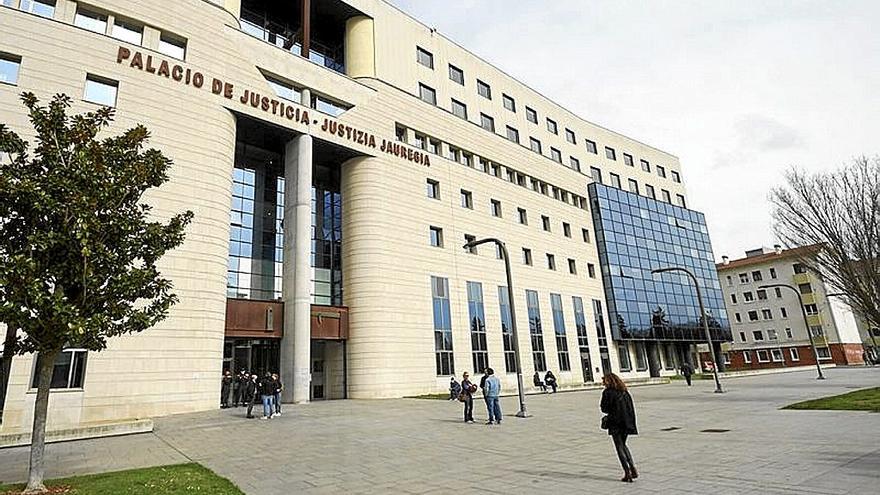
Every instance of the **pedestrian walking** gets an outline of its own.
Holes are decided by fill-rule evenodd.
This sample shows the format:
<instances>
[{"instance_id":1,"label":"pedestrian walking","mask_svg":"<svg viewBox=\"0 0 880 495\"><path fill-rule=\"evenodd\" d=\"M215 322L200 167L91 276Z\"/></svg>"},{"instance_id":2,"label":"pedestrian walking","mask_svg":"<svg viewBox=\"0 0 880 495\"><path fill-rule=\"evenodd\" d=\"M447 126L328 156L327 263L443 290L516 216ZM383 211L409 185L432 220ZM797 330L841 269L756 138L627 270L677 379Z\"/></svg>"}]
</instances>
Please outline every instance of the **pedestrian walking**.
<instances>
[{"instance_id":1,"label":"pedestrian walking","mask_svg":"<svg viewBox=\"0 0 880 495\"><path fill-rule=\"evenodd\" d=\"M694 368L692 366L689 362L686 361L681 364L680 370L681 374L685 377L686 382L688 386L691 386L692 380L692 376L694 372Z\"/></svg>"},{"instance_id":2,"label":"pedestrian walking","mask_svg":"<svg viewBox=\"0 0 880 495\"><path fill-rule=\"evenodd\" d=\"M608 373L603 377L602 382L605 388L601 397L600 410L607 415L602 418L601 427L607 430L613 441L619 459L624 471L623 482L631 482L638 477L631 453L626 444L627 439L629 435L637 435L636 419L633 402L625 384L618 376L612 373Z\"/></svg>"},{"instance_id":3,"label":"pedestrian walking","mask_svg":"<svg viewBox=\"0 0 880 495\"><path fill-rule=\"evenodd\" d=\"M464 421L467 423L474 423L473 414L473 394L477 389L477 385L472 383L469 379L469 373L465 372L464 371L461 386L462 390L459 396L459 400L464 403Z\"/></svg>"},{"instance_id":4,"label":"pedestrian walking","mask_svg":"<svg viewBox=\"0 0 880 495\"><path fill-rule=\"evenodd\" d=\"M263 406L263 415L261 419L271 419L274 415L274 398L276 386L275 382L270 372L266 372L263 378L259 383L259 391Z\"/></svg>"},{"instance_id":5,"label":"pedestrian walking","mask_svg":"<svg viewBox=\"0 0 880 495\"><path fill-rule=\"evenodd\" d=\"M450 378L450 384L449 389L450 395L449 400L456 400L461 392L461 386L456 380L454 376Z\"/></svg>"},{"instance_id":6,"label":"pedestrian walking","mask_svg":"<svg viewBox=\"0 0 880 495\"><path fill-rule=\"evenodd\" d=\"M229 403L230 395L232 391L232 385L234 381L230 370L226 370L223 375L221 381L221 390L220 407L224 409L229 407Z\"/></svg>"},{"instance_id":7,"label":"pedestrian walking","mask_svg":"<svg viewBox=\"0 0 880 495\"><path fill-rule=\"evenodd\" d=\"M272 376L275 382L275 386L274 401L275 411L274 416L281 416L282 411L281 408L281 394L283 387L280 377L277 373L273 373Z\"/></svg>"},{"instance_id":8,"label":"pedestrian walking","mask_svg":"<svg viewBox=\"0 0 880 495\"><path fill-rule=\"evenodd\" d=\"M501 425L502 416L499 397L501 390L501 383L499 378L495 376L493 368L486 368L486 377L484 391L483 391L487 406L488 418L486 424L491 426L494 418L495 424Z\"/></svg>"},{"instance_id":9,"label":"pedestrian walking","mask_svg":"<svg viewBox=\"0 0 880 495\"><path fill-rule=\"evenodd\" d=\"M547 386L552 388L552 393L556 393L557 389L557 380L555 376L552 371L548 370L545 375L544 382Z\"/></svg>"},{"instance_id":10,"label":"pedestrian walking","mask_svg":"<svg viewBox=\"0 0 880 495\"><path fill-rule=\"evenodd\" d=\"M541 388L543 392L547 393L547 388L543 381L541 379L540 375L538 371L536 371L533 377L533 382L535 386L536 387Z\"/></svg>"},{"instance_id":11,"label":"pedestrian walking","mask_svg":"<svg viewBox=\"0 0 880 495\"><path fill-rule=\"evenodd\" d=\"M257 400L258 394L258 385L257 380L258 378L256 374L251 374L243 386L242 395L243 405L247 404L247 409L246 418L253 418L252 410Z\"/></svg>"}]
</instances>

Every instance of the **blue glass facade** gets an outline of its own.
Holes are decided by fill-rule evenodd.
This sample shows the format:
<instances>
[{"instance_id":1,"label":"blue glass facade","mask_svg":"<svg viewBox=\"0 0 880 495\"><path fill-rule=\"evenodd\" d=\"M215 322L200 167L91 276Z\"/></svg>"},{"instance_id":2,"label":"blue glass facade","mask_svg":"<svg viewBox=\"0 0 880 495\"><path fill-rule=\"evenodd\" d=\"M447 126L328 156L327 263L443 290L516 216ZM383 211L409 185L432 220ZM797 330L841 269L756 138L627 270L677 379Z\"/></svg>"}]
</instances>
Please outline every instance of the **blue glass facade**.
<instances>
[{"instance_id":1,"label":"blue glass facade","mask_svg":"<svg viewBox=\"0 0 880 495\"><path fill-rule=\"evenodd\" d=\"M682 267L690 269L699 280L713 341L731 341L730 329L704 216L698 212L597 183L591 183L588 188L612 335L615 340L650 340L692 342L705 341L696 293L691 281L684 273L667 273L652 275L650 270L666 267Z\"/></svg>"}]
</instances>

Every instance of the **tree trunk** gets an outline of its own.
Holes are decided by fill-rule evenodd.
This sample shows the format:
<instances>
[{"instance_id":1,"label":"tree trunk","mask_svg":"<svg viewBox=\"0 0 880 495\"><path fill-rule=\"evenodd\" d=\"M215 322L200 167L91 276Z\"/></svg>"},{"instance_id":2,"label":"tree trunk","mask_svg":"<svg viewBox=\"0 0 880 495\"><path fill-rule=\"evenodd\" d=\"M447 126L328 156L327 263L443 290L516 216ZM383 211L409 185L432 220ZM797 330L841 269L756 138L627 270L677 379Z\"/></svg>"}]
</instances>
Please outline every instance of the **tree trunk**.
<instances>
[{"instance_id":1,"label":"tree trunk","mask_svg":"<svg viewBox=\"0 0 880 495\"><path fill-rule=\"evenodd\" d=\"M15 346L17 338L17 329L7 326L3 354L0 358L0 424L2 424L3 412L5 405L5 399L7 394L8 384L10 376L12 360L15 354Z\"/></svg>"},{"instance_id":2,"label":"tree trunk","mask_svg":"<svg viewBox=\"0 0 880 495\"><path fill-rule=\"evenodd\" d=\"M23 494L33 494L44 493L46 489L43 483L44 473L44 461L45 439L48 404L51 381L55 361L61 349L57 349L39 355L38 383L37 394L35 403L29 466L28 482Z\"/></svg>"}]
</instances>

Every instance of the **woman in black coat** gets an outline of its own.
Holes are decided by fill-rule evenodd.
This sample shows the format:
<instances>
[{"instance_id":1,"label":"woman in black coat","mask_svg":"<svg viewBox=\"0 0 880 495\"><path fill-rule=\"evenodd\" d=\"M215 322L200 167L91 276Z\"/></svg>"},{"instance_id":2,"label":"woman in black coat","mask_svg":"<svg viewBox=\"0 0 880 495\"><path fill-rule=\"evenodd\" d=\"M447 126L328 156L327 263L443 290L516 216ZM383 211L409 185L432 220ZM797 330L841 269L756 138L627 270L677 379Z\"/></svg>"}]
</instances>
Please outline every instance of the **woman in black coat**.
<instances>
[{"instance_id":1,"label":"woman in black coat","mask_svg":"<svg viewBox=\"0 0 880 495\"><path fill-rule=\"evenodd\" d=\"M617 454L624 471L624 476L620 481L627 482L632 482L638 475L630 452L626 444L627 436L632 435L637 435L636 418L632 398L628 392L625 384L619 376L609 373L604 376L602 381L605 388L602 395L600 407L601 411L607 415L603 420L603 428L607 428L609 434L612 438Z\"/></svg>"}]
</instances>

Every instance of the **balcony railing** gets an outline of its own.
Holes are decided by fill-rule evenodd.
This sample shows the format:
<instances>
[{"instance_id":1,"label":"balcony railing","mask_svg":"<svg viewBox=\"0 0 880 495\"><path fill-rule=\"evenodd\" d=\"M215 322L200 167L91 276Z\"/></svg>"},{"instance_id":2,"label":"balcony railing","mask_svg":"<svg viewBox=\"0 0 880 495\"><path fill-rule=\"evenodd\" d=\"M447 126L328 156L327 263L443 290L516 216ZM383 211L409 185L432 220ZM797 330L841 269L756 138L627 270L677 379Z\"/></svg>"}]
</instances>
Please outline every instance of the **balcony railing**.
<instances>
[{"instance_id":1,"label":"balcony railing","mask_svg":"<svg viewBox=\"0 0 880 495\"><path fill-rule=\"evenodd\" d=\"M289 26L267 19L264 14L243 9L240 20L242 31L254 37L302 57L302 44L295 40L296 31ZM311 40L309 54L309 60L345 75L344 56L339 48L335 50Z\"/></svg>"}]
</instances>

